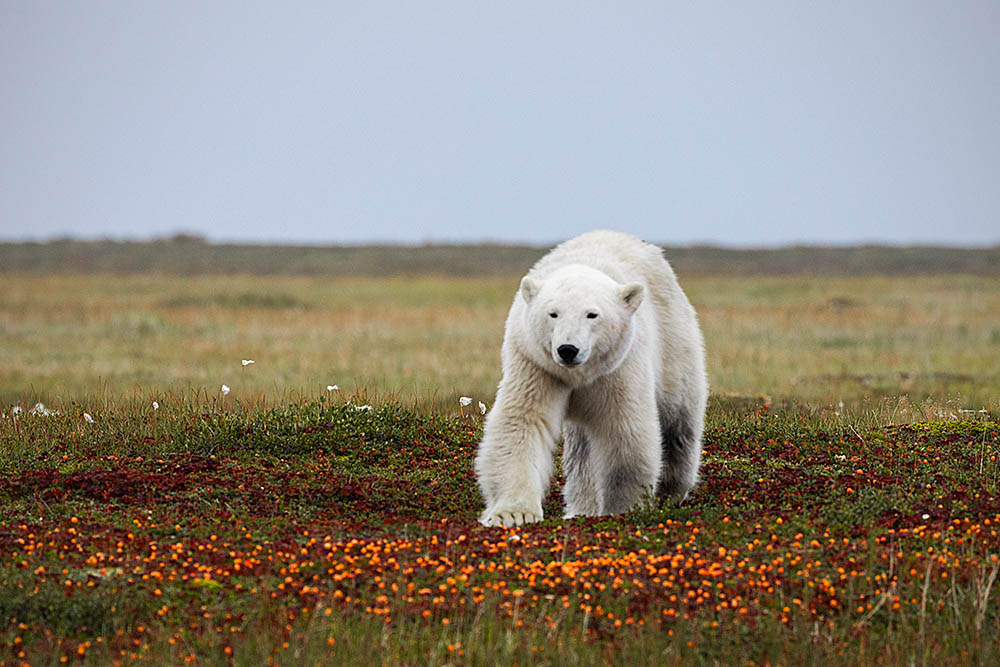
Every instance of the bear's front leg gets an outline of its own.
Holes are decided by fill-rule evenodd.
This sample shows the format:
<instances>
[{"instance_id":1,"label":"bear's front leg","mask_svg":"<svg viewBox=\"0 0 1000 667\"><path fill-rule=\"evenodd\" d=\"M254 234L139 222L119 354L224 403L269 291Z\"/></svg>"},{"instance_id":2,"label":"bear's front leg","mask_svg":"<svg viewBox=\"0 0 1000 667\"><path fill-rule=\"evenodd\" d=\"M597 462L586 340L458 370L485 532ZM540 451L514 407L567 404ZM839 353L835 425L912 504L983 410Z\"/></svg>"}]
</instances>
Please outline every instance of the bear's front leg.
<instances>
[{"instance_id":1,"label":"bear's front leg","mask_svg":"<svg viewBox=\"0 0 1000 667\"><path fill-rule=\"evenodd\" d=\"M565 410L569 392L563 385L522 357L507 366L493 407L486 420L483 439L479 447L474 467L486 505L479 522L489 526L514 526L541 521L543 517L542 502L551 477L553 455Z\"/></svg>"}]
</instances>

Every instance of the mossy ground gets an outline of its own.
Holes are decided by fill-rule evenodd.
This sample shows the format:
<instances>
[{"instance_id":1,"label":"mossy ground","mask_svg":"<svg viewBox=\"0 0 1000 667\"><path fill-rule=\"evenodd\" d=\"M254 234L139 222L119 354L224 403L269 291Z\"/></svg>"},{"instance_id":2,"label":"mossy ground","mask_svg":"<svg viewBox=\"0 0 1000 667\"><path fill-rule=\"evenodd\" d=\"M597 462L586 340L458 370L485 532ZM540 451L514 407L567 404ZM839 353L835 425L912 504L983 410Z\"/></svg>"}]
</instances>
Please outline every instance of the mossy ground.
<instances>
[{"instance_id":1,"label":"mossy ground","mask_svg":"<svg viewBox=\"0 0 1000 667\"><path fill-rule=\"evenodd\" d=\"M46 664L61 662L236 663L545 664L684 664L791 663L989 664L1000 658L994 637L1000 629L995 587L1000 549L1000 426L992 419L890 425L839 423L789 407L776 413L762 404L710 411L701 484L682 507L651 505L621 517L561 520L558 476L545 503L546 522L516 529L488 529L475 522L481 505L471 466L481 427L479 416L424 415L392 403L301 401L266 408L179 397L158 409L126 402L84 418L79 407L46 417L24 414L0 419L0 662Z\"/></svg>"}]
</instances>

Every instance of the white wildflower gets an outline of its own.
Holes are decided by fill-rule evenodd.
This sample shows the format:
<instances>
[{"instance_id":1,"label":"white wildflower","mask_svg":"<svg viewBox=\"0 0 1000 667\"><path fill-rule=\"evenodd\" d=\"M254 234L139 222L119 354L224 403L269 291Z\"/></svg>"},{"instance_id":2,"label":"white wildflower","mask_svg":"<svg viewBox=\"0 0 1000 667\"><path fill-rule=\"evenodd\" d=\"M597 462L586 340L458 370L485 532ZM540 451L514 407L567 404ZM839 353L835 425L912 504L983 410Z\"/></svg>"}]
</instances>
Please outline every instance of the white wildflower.
<instances>
[{"instance_id":1,"label":"white wildflower","mask_svg":"<svg viewBox=\"0 0 1000 667\"><path fill-rule=\"evenodd\" d=\"M54 413L43 405L45 404L39 402L31 409L30 414L38 415L43 416L50 416Z\"/></svg>"},{"instance_id":2,"label":"white wildflower","mask_svg":"<svg viewBox=\"0 0 1000 667\"><path fill-rule=\"evenodd\" d=\"M460 397L459 402L462 407L464 407L469 406L472 402L473 399L471 397L463 396L464 397Z\"/></svg>"},{"instance_id":3,"label":"white wildflower","mask_svg":"<svg viewBox=\"0 0 1000 667\"><path fill-rule=\"evenodd\" d=\"M242 367L243 366L247 366L255 363L255 360L249 359L245 359L241 360Z\"/></svg>"},{"instance_id":4,"label":"white wildflower","mask_svg":"<svg viewBox=\"0 0 1000 667\"><path fill-rule=\"evenodd\" d=\"M360 405L356 406L353 406L356 411L372 411L373 407L370 405Z\"/></svg>"},{"instance_id":5,"label":"white wildflower","mask_svg":"<svg viewBox=\"0 0 1000 667\"><path fill-rule=\"evenodd\" d=\"M224 396L229 394L230 392L230 387L225 384L222 384L221 389L221 391Z\"/></svg>"},{"instance_id":6,"label":"white wildflower","mask_svg":"<svg viewBox=\"0 0 1000 667\"><path fill-rule=\"evenodd\" d=\"M154 411L159 409L160 406L159 405L157 401L153 401L152 404Z\"/></svg>"},{"instance_id":7,"label":"white wildflower","mask_svg":"<svg viewBox=\"0 0 1000 667\"><path fill-rule=\"evenodd\" d=\"M487 411L487 408L485 404L481 401L478 403L479 409L482 415L485 415Z\"/></svg>"},{"instance_id":8,"label":"white wildflower","mask_svg":"<svg viewBox=\"0 0 1000 667\"><path fill-rule=\"evenodd\" d=\"M94 423L94 420L92 416L88 413L84 412L83 415L84 420L88 423Z\"/></svg>"},{"instance_id":9,"label":"white wildflower","mask_svg":"<svg viewBox=\"0 0 1000 667\"><path fill-rule=\"evenodd\" d=\"M20 414L23 412L23 408L19 405L16 405L12 407L11 411L11 415L15 416Z\"/></svg>"},{"instance_id":10,"label":"white wildflower","mask_svg":"<svg viewBox=\"0 0 1000 667\"><path fill-rule=\"evenodd\" d=\"M326 389L328 390L326 391L336 391L340 390L339 385L333 384L335 385L327 385Z\"/></svg>"},{"instance_id":11,"label":"white wildflower","mask_svg":"<svg viewBox=\"0 0 1000 667\"><path fill-rule=\"evenodd\" d=\"M925 520L929 519L930 517L930 515L926 513L922 514L922 519Z\"/></svg>"},{"instance_id":12,"label":"white wildflower","mask_svg":"<svg viewBox=\"0 0 1000 667\"><path fill-rule=\"evenodd\" d=\"M512 541L520 541L520 536L516 534L512 534L508 539Z\"/></svg>"}]
</instances>

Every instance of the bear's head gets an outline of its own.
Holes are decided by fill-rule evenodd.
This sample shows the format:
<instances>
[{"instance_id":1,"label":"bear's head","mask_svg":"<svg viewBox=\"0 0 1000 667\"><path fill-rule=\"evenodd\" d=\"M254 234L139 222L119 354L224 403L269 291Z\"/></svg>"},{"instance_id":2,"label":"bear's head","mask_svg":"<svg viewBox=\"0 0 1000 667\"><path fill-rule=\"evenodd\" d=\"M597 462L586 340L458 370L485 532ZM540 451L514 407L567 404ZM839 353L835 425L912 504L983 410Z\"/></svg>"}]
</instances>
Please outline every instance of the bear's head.
<instances>
[{"instance_id":1,"label":"bear's head","mask_svg":"<svg viewBox=\"0 0 1000 667\"><path fill-rule=\"evenodd\" d=\"M519 292L525 303L524 315L530 356L538 363L574 384L578 381L588 382L617 368L630 348L634 337L633 317L643 300L645 290L641 283L620 284L602 272L584 265L567 265L540 279L527 276L522 279Z\"/></svg>"}]
</instances>

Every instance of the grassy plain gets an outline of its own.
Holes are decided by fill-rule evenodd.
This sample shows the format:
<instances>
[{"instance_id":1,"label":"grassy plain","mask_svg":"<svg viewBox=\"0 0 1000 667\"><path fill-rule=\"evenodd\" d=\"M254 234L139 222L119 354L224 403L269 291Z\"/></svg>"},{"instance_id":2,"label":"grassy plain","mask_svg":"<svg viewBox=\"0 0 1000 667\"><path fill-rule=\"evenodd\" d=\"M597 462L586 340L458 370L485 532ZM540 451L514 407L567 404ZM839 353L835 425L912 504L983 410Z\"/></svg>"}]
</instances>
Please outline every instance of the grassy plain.
<instances>
[{"instance_id":1,"label":"grassy plain","mask_svg":"<svg viewBox=\"0 0 1000 667\"><path fill-rule=\"evenodd\" d=\"M683 506L647 507L622 517L561 521L557 474L540 525L513 530L486 529L475 521L480 501L470 466L482 424L477 411L459 413L458 396L493 402L504 318L519 277L513 273L473 277L5 273L0 280L0 663L291 664L845 664L936 665L995 664L1000 660L997 591L1000 509L1000 277L949 273L887 276L720 275L694 271L680 277L705 330L712 390L701 484ZM45 416L29 413L37 401L58 412Z\"/></svg>"},{"instance_id":2,"label":"grassy plain","mask_svg":"<svg viewBox=\"0 0 1000 667\"><path fill-rule=\"evenodd\" d=\"M460 394L491 402L499 376L499 348L506 314L518 277L479 278L409 277L383 278L101 275L5 276L0 291L0 404L82 405L100 398L140 396L152 400L176 389L217 393L223 382L233 389L232 399L257 402L299 396L315 398L333 384L346 394L364 391L421 408L451 408ZM849 410L905 395L912 407L927 404L943 410L997 408L1000 386L1000 278L967 276L831 277L801 276L709 277L695 275L683 281L705 331L711 390L721 400L769 397L773 403L796 402L833 413L842 401Z\"/></svg>"}]
</instances>

